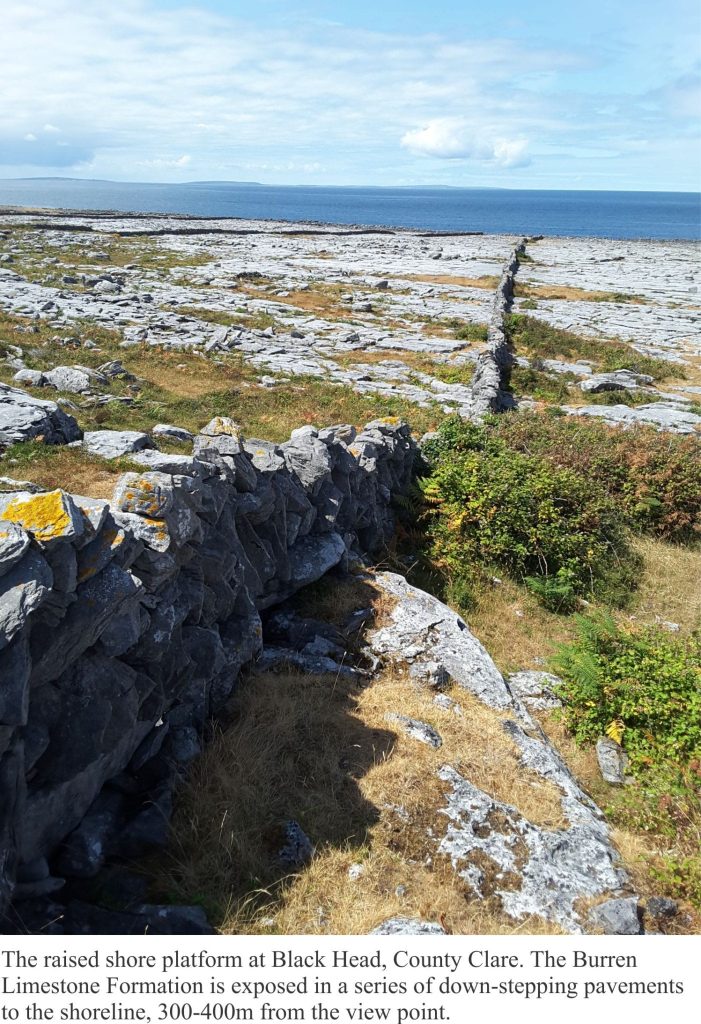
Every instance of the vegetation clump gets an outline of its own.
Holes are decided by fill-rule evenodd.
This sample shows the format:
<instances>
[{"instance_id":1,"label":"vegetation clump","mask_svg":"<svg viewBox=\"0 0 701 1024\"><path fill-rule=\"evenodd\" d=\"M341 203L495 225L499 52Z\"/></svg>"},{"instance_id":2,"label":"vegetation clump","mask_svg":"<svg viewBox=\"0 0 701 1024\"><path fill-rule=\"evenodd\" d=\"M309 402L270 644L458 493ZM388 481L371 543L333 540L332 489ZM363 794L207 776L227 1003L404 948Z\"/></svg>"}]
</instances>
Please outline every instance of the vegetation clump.
<instances>
[{"instance_id":1,"label":"vegetation clump","mask_svg":"<svg viewBox=\"0 0 701 1024\"><path fill-rule=\"evenodd\" d=\"M608 614L577 618L578 635L572 643L561 647L553 663L564 682L562 689L567 725L579 742L593 741L605 733L625 747L633 774L643 774L661 762L670 762L685 770L694 761L701 770L701 637L677 635L659 627L650 626L637 630L621 629Z\"/></svg>"},{"instance_id":2,"label":"vegetation clump","mask_svg":"<svg viewBox=\"0 0 701 1024\"><path fill-rule=\"evenodd\" d=\"M512 314L504 319L510 342L521 353L541 358L589 360L605 372L627 369L635 373L648 375L657 380L681 375L678 367L673 368L667 361L641 355L632 346L620 341L605 341L595 338L587 338L525 314Z\"/></svg>"},{"instance_id":3,"label":"vegetation clump","mask_svg":"<svg viewBox=\"0 0 701 1024\"><path fill-rule=\"evenodd\" d=\"M592 486L604 491L617 505L619 514L631 529L677 543L695 541L701 533L701 463L698 440L692 436L673 435L645 427L622 431L598 422L572 418L527 413L517 416L500 417L483 429L493 433L511 449L546 461L556 468L570 469Z\"/></svg>"},{"instance_id":4,"label":"vegetation clump","mask_svg":"<svg viewBox=\"0 0 701 1024\"><path fill-rule=\"evenodd\" d=\"M490 425L476 426L453 417L442 425L435 440L427 443L425 453L431 465L431 474L420 483L427 506L430 557L448 578L450 591L459 603L469 602L469 590L484 572L502 568L533 590L547 607L564 611L571 610L581 596L596 594L615 604L623 603L634 584L637 562L615 502L585 476L568 467L556 465L547 458L517 450Z\"/></svg>"},{"instance_id":5,"label":"vegetation clump","mask_svg":"<svg viewBox=\"0 0 701 1024\"><path fill-rule=\"evenodd\" d=\"M563 719L579 744L591 744L604 733L621 745L628 759L628 769L637 783L612 791L606 803L606 813L617 826L647 835L646 869L649 880L669 894L701 908L701 634L674 634L658 627L621 628L607 615L577 616L577 636L569 643L561 646L551 665L562 677Z\"/></svg>"}]
</instances>

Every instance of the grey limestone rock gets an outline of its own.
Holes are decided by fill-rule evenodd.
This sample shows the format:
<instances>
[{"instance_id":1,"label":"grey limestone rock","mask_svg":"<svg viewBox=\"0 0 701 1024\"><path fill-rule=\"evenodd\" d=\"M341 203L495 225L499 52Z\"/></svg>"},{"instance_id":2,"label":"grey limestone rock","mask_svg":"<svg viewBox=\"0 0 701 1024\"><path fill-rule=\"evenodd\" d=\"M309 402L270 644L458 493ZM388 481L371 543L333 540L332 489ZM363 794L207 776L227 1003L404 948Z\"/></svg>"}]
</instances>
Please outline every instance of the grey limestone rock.
<instances>
[{"instance_id":1,"label":"grey limestone rock","mask_svg":"<svg viewBox=\"0 0 701 1024\"><path fill-rule=\"evenodd\" d=\"M592 925L607 935L638 935L643 933L637 898L618 898L609 900L595 907L590 911L589 918Z\"/></svg>"},{"instance_id":2,"label":"grey limestone rock","mask_svg":"<svg viewBox=\"0 0 701 1024\"><path fill-rule=\"evenodd\" d=\"M392 573L379 573L373 578L376 585L396 601L395 607L389 612L390 623L382 628L368 633L368 644L377 656L391 656L404 660L408 649L414 652L413 663L425 662L440 666L456 684L472 692L488 705L497 708L509 707L512 702L511 695L501 675L487 652L458 615L441 602L410 584L402 577Z\"/></svg>"},{"instance_id":3,"label":"grey limestone rock","mask_svg":"<svg viewBox=\"0 0 701 1024\"><path fill-rule=\"evenodd\" d=\"M75 419L66 413L54 402L36 398L23 391L0 383L0 446L6 446L14 443L32 439L41 439L48 444L66 444L81 439L82 433Z\"/></svg>"},{"instance_id":4,"label":"grey limestone rock","mask_svg":"<svg viewBox=\"0 0 701 1024\"><path fill-rule=\"evenodd\" d=\"M4 575L14 565L22 558L30 543L30 538L24 529L16 523L10 521L0 522L0 576Z\"/></svg>"},{"instance_id":5,"label":"grey limestone rock","mask_svg":"<svg viewBox=\"0 0 701 1024\"><path fill-rule=\"evenodd\" d=\"M379 925L369 934L378 935L406 935L410 936L429 935L446 935L445 929L438 923L424 921L417 918L396 917L386 920Z\"/></svg>"},{"instance_id":6,"label":"grey limestone rock","mask_svg":"<svg viewBox=\"0 0 701 1024\"><path fill-rule=\"evenodd\" d=\"M108 382L107 378L99 372L78 366L59 366L44 372L44 383L61 391L79 394L89 393L96 386L106 386Z\"/></svg>"},{"instance_id":7,"label":"grey limestone rock","mask_svg":"<svg viewBox=\"0 0 701 1024\"><path fill-rule=\"evenodd\" d=\"M685 434L694 434L701 426L701 417L692 412L663 403L650 403L652 404L630 407L625 405L603 406L586 406L578 408L563 406L564 411L569 415L603 418L607 422L616 426L628 427L643 424L651 425L662 431Z\"/></svg>"},{"instance_id":8,"label":"grey limestone rock","mask_svg":"<svg viewBox=\"0 0 701 1024\"><path fill-rule=\"evenodd\" d=\"M621 746L609 737L600 737L596 745L596 753L599 766L602 776L609 784L622 785L626 782L626 770L628 759Z\"/></svg>"},{"instance_id":9,"label":"grey limestone rock","mask_svg":"<svg viewBox=\"0 0 701 1024\"><path fill-rule=\"evenodd\" d=\"M550 673L532 670L525 670L508 676L508 684L514 694L533 710L548 710L561 706L561 701L556 695L555 690L563 681L558 677Z\"/></svg>"},{"instance_id":10,"label":"grey limestone rock","mask_svg":"<svg viewBox=\"0 0 701 1024\"><path fill-rule=\"evenodd\" d=\"M580 932L584 929L574 905L581 898L592 897L620 889L624 876L618 865L618 856L610 840L607 827L598 815L581 803L569 828L550 830L538 828L525 819L517 809L492 798L464 778L450 766L444 766L438 776L452 787L444 812L450 822L437 850L450 858L454 868L479 898L493 891L501 900L504 911L515 919L534 914L556 922L569 932ZM494 878L488 880L482 866L485 856L494 866ZM513 888L514 875L519 878L519 885Z\"/></svg>"},{"instance_id":11,"label":"grey limestone rock","mask_svg":"<svg viewBox=\"0 0 701 1024\"><path fill-rule=\"evenodd\" d=\"M431 726L424 722L396 713L388 713L385 717L386 722L398 724L406 734L406 735L435 749L441 748L443 742L438 732Z\"/></svg>"},{"instance_id":12,"label":"grey limestone rock","mask_svg":"<svg viewBox=\"0 0 701 1024\"><path fill-rule=\"evenodd\" d=\"M163 437L174 440L189 443L194 441L194 435L183 428L168 424L156 424L151 431L152 436L157 437Z\"/></svg>"},{"instance_id":13,"label":"grey limestone rock","mask_svg":"<svg viewBox=\"0 0 701 1024\"><path fill-rule=\"evenodd\" d=\"M26 368L22 368L14 374L13 379L18 383L35 387L42 387L46 382L44 374L40 371Z\"/></svg>"},{"instance_id":14,"label":"grey limestone rock","mask_svg":"<svg viewBox=\"0 0 701 1024\"><path fill-rule=\"evenodd\" d=\"M6 647L11 641L26 625L30 616L37 611L49 597L53 581L53 575L47 561L36 551L27 551L23 558L0 578L0 650Z\"/></svg>"},{"instance_id":15,"label":"grey limestone rock","mask_svg":"<svg viewBox=\"0 0 701 1024\"><path fill-rule=\"evenodd\" d=\"M126 431L99 430L86 432L83 439L83 446L90 453L108 459L121 457L148 448L154 448L153 442L147 434L137 431Z\"/></svg>"}]
</instances>

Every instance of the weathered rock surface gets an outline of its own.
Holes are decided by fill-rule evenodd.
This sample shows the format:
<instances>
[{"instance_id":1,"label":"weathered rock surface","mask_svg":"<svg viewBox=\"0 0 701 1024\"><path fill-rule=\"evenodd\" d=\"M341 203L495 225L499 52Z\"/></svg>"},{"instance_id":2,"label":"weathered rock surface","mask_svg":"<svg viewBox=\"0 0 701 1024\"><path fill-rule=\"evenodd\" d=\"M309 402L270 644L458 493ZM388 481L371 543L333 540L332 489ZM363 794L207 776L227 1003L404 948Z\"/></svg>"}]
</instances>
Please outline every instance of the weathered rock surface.
<instances>
[{"instance_id":1,"label":"weathered rock surface","mask_svg":"<svg viewBox=\"0 0 701 1024\"><path fill-rule=\"evenodd\" d=\"M560 706L561 702L554 690L563 682L558 677L550 673L532 670L512 674L508 678L508 682L511 692L532 710L548 710Z\"/></svg>"},{"instance_id":2,"label":"weathered rock surface","mask_svg":"<svg viewBox=\"0 0 701 1024\"><path fill-rule=\"evenodd\" d=\"M575 907L580 899L620 894L630 885L602 813L583 792L565 764L526 709L525 700L533 699L537 708L552 708L554 700L550 688L558 679L546 673L518 673L506 683L489 656L463 620L440 601L410 585L404 578L386 572L372 576L373 585L396 601L386 614L389 623L367 633L367 644L376 655L401 667L410 668L429 658L444 668L453 684L464 688L504 718L501 726L519 750L521 764L559 790L564 826L552 829L532 823L519 809L489 795L452 764L444 764L438 776L447 787L445 804L440 812L447 820L447 826L433 827L437 853L449 857L454 869L477 898L497 895L505 912L518 920L534 915L556 923L566 931L579 932L588 928ZM413 736L426 725L396 714L392 718Z\"/></svg>"},{"instance_id":3,"label":"weathered rock surface","mask_svg":"<svg viewBox=\"0 0 701 1024\"><path fill-rule=\"evenodd\" d=\"M394 917L385 921L370 932L374 935L446 935L445 929L439 924L425 921L415 918Z\"/></svg>"},{"instance_id":4,"label":"weathered rock surface","mask_svg":"<svg viewBox=\"0 0 701 1024\"><path fill-rule=\"evenodd\" d=\"M687 410L663 403L655 402L649 404L632 407L624 405L571 407L563 406L564 411L569 415L601 418L612 425L616 426L631 427L637 425L651 425L662 431L684 434L694 434L701 428L701 416Z\"/></svg>"},{"instance_id":5,"label":"weathered rock surface","mask_svg":"<svg viewBox=\"0 0 701 1024\"><path fill-rule=\"evenodd\" d=\"M66 413L54 402L34 397L23 391L0 383L0 446L4 447L17 442L35 439L40 439L49 444L64 444L79 440L82 434L75 419Z\"/></svg>"},{"instance_id":6,"label":"weathered rock surface","mask_svg":"<svg viewBox=\"0 0 701 1024\"><path fill-rule=\"evenodd\" d=\"M150 448L155 447L149 435L138 431L128 431L99 430L95 431L87 431L83 438L83 447L91 454L110 459L124 456Z\"/></svg>"}]
</instances>

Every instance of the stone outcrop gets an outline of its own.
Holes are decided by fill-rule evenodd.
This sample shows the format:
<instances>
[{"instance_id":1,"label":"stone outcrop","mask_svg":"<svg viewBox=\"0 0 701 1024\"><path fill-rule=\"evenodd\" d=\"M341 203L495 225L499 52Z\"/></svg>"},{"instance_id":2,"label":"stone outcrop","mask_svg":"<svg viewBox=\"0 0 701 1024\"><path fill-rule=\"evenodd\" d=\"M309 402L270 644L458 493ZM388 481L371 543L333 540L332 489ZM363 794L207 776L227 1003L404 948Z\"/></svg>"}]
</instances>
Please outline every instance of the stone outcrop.
<instances>
[{"instance_id":1,"label":"stone outcrop","mask_svg":"<svg viewBox=\"0 0 701 1024\"><path fill-rule=\"evenodd\" d=\"M245 438L233 421L219 417L195 439L193 456L168 455L149 449L133 452L145 471L123 475L110 502L55 491L0 494L0 848L0 902L6 907L18 883L18 896L47 895L68 879L94 877L108 856L135 857L166 838L174 779L198 752L208 722L229 699L241 668L261 651L261 613L352 556L377 549L393 530L392 497L407 490L416 452L406 424L376 420L358 434L353 427L301 428L283 445ZM45 420L71 434L52 402L35 403Z\"/></svg>"},{"instance_id":2,"label":"stone outcrop","mask_svg":"<svg viewBox=\"0 0 701 1024\"><path fill-rule=\"evenodd\" d=\"M57 403L32 396L22 390L0 383L0 449L15 443L28 440L40 440L52 444L61 444L68 443L81 439L82 433L75 419L61 409Z\"/></svg>"},{"instance_id":3,"label":"stone outcrop","mask_svg":"<svg viewBox=\"0 0 701 1024\"><path fill-rule=\"evenodd\" d=\"M522 673L513 677L515 685L508 684L490 657L462 619L446 605L391 572L372 576L373 584L395 602L384 624L367 635L368 648L376 655L406 670L413 681L435 688L450 684L465 690L494 711L502 729L515 746L520 766L557 790L562 813L562 824L552 828L532 822L519 808L494 797L472 781L462 765L445 763L437 774L444 788L444 806L438 811L442 824L433 825L429 832L436 853L449 858L453 868L477 900L496 895L505 913L519 921L533 914L574 933L599 928L599 920L584 920L578 908L579 901L613 897L616 904L636 904L630 895L631 884L615 848L604 815L582 789L521 698L536 693L539 699L559 680L545 673ZM419 723L398 714L393 719L413 737L430 743L430 739L416 733Z\"/></svg>"}]
</instances>

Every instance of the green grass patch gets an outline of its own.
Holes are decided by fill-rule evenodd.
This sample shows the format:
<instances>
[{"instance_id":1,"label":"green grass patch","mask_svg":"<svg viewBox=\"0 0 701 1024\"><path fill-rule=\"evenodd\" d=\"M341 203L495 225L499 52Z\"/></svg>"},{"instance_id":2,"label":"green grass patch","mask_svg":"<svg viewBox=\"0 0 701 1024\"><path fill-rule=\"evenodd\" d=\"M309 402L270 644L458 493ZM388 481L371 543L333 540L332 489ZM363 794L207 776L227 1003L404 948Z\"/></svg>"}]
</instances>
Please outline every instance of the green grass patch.
<instances>
[{"instance_id":1,"label":"green grass patch","mask_svg":"<svg viewBox=\"0 0 701 1024\"><path fill-rule=\"evenodd\" d=\"M602 371L628 369L636 373L647 374L658 380L680 375L679 369L666 361L643 356L626 343L587 338L524 314L512 314L505 318L506 328L510 342L519 353L539 358L570 359L584 359L592 362Z\"/></svg>"}]
</instances>

